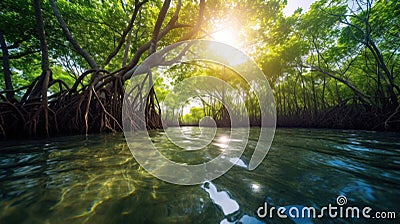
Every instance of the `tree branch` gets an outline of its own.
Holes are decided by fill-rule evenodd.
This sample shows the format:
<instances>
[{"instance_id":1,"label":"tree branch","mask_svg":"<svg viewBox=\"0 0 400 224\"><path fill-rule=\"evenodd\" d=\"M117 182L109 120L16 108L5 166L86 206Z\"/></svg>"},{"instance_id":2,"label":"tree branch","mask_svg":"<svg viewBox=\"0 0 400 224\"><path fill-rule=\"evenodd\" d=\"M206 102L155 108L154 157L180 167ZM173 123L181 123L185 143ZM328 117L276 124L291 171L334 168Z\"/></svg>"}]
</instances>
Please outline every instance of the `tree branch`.
<instances>
[{"instance_id":1,"label":"tree branch","mask_svg":"<svg viewBox=\"0 0 400 224\"><path fill-rule=\"evenodd\" d=\"M199 31L201 27L203 21L205 6L205 0L200 0L199 8L199 12L197 22L193 29L179 40L182 41L190 39L194 37Z\"/></svg>"},{"instance_id":2,"label":"tree branch","mask_svg":"<svg viewBox=\"0 0 400 224\"><path fill-rule=\"evenodd\" d=\"M124 43L125 43L126 37L131 30L132 30L134 21L135 21L138 13L140 9L148 0L145 0L139 3L139 1L137 0L135 2L135 6L134 11L132 15L131 19L128 25L123 32L123 33L120 40L114 50L110 54L107 58L104 63L104 66L108 65L112 59L119 51Z\"/></svg>"},{"instance_id":3,"label":"tree branch","mask_svg":"<svg viewBox=\"0 0 400 224\"><path fill-rule=\"evenodd\" d=\"M144 52L152 47L152 43L154 40L154 38L152 39L144 44L137 50L130 63L124 68L118 71L123 77L124 81L130 78L134 71L139 60ZM187 27L189 25L180 24L176 24L177 17L173 16L171 20L163 30L157 32L156 29L160 30L161 24L162 26L162 21L157 20L156 26L158 22L159 23L160 28L154 27L153 36L154 37L156 32L158 35L155 42L157 42L162 38L170 31L177 28ZM198 20L193 30L192 30L186 35L179 40L182 41L192 37L199 31L202 23L205 6L205 0L200 0L199 15L198 17L201 21ZM179 1L178 3L177 9L175 12L176 16L179 12ZM161 12L159 16L160 18Z\"/></svg>"},{"instance_id":4,"label":"tree branch","mask_svg":"<svg viewBox=\"0 0 400 224\"><path fill-rule=\"evenodd\" d=\"M30 50L32 51L28 51L12 55L9 55L9 59L18 59L26 56L32 54L40 52L40 50ZM3 57L0 57L0 60L3 60Z\"/></svg>"},{"instance_id":5,"label":"tree branch","mask_svg":"<svg viewBox=\"0 0 400 224\"><path fill-rule=\"evenodd\" d=\"M368 105L370 104L369 100L370 98L371 97L366 95L359 90L353 85L348 81L344 79L333 74L331 73L333 72L326 71L318 67L312 66L310 67L312 71L318 71L344 84L350 88L359 98L364 104Z\"/></svg>"},{"instance_id":6,"label":"tree branch","mask_svg":"<svg viewBox=\"0 0 400 224\"><path fill-rule=\"evenodd\" d=\"M74 48L88 63L92 69L96 69L99 67L98 66L89 53L82 49L78 43L72 36L72 35L69 30L59 11L56 5L54 0L49 0L51 7L55 16L56 17L63 32L68 41L72 44Z\"/></svg>"}]
</instances>

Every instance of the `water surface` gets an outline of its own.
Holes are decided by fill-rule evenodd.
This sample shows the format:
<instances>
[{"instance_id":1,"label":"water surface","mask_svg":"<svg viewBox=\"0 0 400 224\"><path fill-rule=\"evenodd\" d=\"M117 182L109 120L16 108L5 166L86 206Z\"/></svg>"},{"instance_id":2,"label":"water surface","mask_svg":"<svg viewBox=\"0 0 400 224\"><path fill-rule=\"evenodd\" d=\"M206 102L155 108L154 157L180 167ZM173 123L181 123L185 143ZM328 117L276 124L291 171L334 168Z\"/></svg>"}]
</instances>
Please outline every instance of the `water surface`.
<instances>
[{"instance_id":1,"label":"water surface","mask_svg":"<svg viewBox=\"0 0 400 224\"><path fill-rule=\"evenodd\" d=\"M271 206L313 206L318 209L329 204L336 204L336 198L340 195L347 196L349 206L370 206L375 211L395 211L399 217L400 182L400 135L396 133L308 129L278 129L270 151L261 165L254 172L246 169L257 140L259 129L252 129L246 151L232 169L221 177L210 182L193 186L181 186L167 183L151 176L135 161L126 144L122 134L94 135L87 137L77 136L56 138L39 141L18 141L0 142L0 223L177 223L357 223L373 223L374 220L356 219L303 219L299 220L257 217L256 210L266 202ZM219 144L215 142L205 150L182 150L165 140L165 132L152 132L152 140L156 145L161 146L163 155L177 162L192 164L198 164L216 157L221 149ZM398 223L399 218L395 220L379 220L385 223ZM217 134L222 135L229 131L221 128ZM197 133L195 129L186 128L187 132Z\"/></svg>"}]
</instances>

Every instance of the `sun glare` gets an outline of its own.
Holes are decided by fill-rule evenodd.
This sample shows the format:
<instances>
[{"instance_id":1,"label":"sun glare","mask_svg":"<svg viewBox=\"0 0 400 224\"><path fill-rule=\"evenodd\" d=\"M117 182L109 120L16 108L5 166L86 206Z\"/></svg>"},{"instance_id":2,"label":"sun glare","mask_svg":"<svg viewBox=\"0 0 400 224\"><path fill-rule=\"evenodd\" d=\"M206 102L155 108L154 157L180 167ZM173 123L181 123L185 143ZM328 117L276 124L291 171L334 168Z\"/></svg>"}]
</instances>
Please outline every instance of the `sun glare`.
<instances>
[{"instance_id":1,"label":"sun glare","mask_svg":"<svg viewBox=\"0 0 400 224\"><path fill-rule=\"evenodd\" d=\"M211 34L211 37L216 41L220 42L234 46L238 44L236 38L235 39L236 34L233 30L229 29L223 29L221 30L220 30Z\"/></svg>"},{"instance_id":2,"label":"sun glare","mask_svg":"<svg viewBox=\"0 0 400 224\"><path fill-rule=\"evenodd\" d=\"M212 52L221 59L226 62L227 65L234 66L241 64L247 61L247 57L239 52L238 51L239 49L243 51L243 42L241 39L240 31L239 27L235 21L228 21L215 21L214 26L213 32L211 32L210 36L212 41L213 40L227 45L223 45L214 43L210 43L209 47Z\"/></svg>"}]
</instances>

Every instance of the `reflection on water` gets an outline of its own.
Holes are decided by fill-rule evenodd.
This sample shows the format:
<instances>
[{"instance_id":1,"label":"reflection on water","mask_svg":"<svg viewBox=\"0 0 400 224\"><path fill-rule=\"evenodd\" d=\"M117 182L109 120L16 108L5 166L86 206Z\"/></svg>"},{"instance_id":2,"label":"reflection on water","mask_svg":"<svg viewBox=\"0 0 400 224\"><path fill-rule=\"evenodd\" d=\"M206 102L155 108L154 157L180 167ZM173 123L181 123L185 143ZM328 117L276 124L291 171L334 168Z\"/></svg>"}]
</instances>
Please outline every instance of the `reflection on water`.
<instances>
[{"instance_id":1,"label":"reflection on water","mask_svg":"<svg viewBox=\"0 0 400 224\"><path fill-rule=\"evenodd\" d=\"M217 190L216 186L212 183L211 182L207 182L202 185L203 189L208 193L210 198L214 204L218 205L222 210L225 216L233 214L235 212L239 211L239 205L236 201L232 199L226 191L217 191Z\"/></svg>"},{"instance_id":2,"label":"reflection on water","mask_svg":"<svg viewBox=\"0 0 400 224\"><path fill-rule=\"evenodd\" d=\"M58 138L44 141L0 142L0 223L78 223L82 222L95 223L236 223L371 223L375 220L335 219L297 219L258 218L256 211L265 202L272 206L295 207L313 206L318 209L329 204L335 204L337 195L345 195L352 206L370 206L376 211L399 211L400 184L400 135L395 133L383 133L352 131L293 129L278 129L270 151L263 163L253 171L246 170L257 141L258 129L252 129L247 147L242 157L230 159L235 165L228 173L213 181L194 186L182 186L170 184L159 180L148 174L133 158L122 135L94 135L86 138L79 136ZM164 133L156 132L152 134L152 141L162 148L162 153L178 162L197 164L214 158L220 153L224 138L211 143L207 150L186 151L176 148L169 142L164 141ZM398 220L384 220L388 223L398 223ZM190 136L190 128L186 128L185 133ZM220 134L227 130L217 130Z\"/></svg>"}]
</instances>

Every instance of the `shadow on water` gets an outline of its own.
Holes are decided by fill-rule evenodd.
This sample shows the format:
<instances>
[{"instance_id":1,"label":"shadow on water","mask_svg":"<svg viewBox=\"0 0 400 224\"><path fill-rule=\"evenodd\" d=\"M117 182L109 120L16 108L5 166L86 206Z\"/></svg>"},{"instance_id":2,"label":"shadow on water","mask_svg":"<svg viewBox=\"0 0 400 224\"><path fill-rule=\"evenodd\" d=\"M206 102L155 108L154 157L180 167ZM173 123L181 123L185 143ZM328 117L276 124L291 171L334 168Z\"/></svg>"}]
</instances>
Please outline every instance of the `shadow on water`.
<instances>
[{"instance_id":1,"label":"shadow on water","mask_svg":"<svg viewBox=\"0 0 400 224\"><path fill-rule=\"evenodd\" d=\"M369 206L375 211L395 211L398 217L400 192L400 135L396 133L386 133L309 129L278 129L270 151L263 163L255 171L248 171L247 167L257 141L259 129L252 129L247 147L242 157L231 161L235 166L227 173L219 178L201 185L189 186L174 185L158 180L146 172L133 158L121 134L65 137L42 141L8 142L0 142L0 223L29 223L33 222L68 223L84 222L95 223L251 223L374 223L370 220L360 219L297 219L261 218L257 216L257 209L266 202L269 206L301 208L305 206L313 206L318 209L329 204L336 204L336 198L340 195L347 196L348 205L364 207ZM219 155L221 148L221 138L213 142L204 150L183 150L166 141L164 132L154 132L151 140L161 148L161 152L167 157L177 162L196 164L211 160ZM196 138L196 131L190 132L190 128L185 127L186 132ZM218 131L221 136L229 129L222 129ZM398 220L383 220L395 224Z\"/></svg>"}]
</instances>

